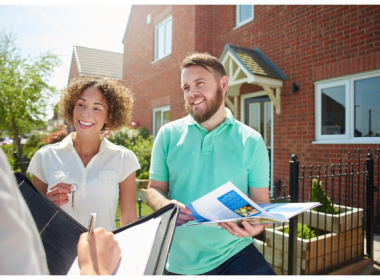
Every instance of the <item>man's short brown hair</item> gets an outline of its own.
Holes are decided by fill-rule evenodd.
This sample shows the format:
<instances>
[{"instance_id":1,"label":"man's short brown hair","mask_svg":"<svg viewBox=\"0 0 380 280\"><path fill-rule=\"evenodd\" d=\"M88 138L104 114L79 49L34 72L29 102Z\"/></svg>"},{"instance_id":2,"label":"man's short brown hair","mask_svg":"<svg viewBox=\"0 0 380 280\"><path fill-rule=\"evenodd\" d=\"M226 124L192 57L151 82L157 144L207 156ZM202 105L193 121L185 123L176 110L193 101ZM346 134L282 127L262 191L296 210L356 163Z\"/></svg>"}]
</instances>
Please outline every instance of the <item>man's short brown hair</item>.
<instances>
[{"instance_id":1,"label":"man's short brown hair","mask_svg":"<svg viewBox=\"0 0 380 280\"><path fill-rule=\"evenodd\" d=\"M225 69L223 65L217 58L212 56L208 53L193 53L185 58L182 63L180 67L180 69L181 73L183 69L193 65L198 65L205 68L207 71L212 72L206 67L210 67L213 70L215 78L222 78L223 76L227 76Z\"/></svg>"}]
</instances>

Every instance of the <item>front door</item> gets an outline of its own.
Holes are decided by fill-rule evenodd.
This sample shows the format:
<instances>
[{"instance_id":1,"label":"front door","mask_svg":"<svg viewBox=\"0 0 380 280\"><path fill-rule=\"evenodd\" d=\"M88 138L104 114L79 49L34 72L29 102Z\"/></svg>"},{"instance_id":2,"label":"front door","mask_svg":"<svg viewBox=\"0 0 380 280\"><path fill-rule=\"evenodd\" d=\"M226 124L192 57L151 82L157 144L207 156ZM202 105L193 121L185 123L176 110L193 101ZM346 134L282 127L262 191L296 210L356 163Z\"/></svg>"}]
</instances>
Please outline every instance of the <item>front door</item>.
<instances>
[{"instance_id":1,"label":"front door","mask_svg":"<svg viewBox=\"0 0 380 280\"><path fill-rule=\"evenodd\" d=\"M272 104L270 98L266 96L257 97L249 98L245 99L244 104L245 119L244 123L254 129L262 135L265 144L267 148L268 152L270 167L270 190L272 188L271 164L272 134Z\"/></svg>"}]
</instances>

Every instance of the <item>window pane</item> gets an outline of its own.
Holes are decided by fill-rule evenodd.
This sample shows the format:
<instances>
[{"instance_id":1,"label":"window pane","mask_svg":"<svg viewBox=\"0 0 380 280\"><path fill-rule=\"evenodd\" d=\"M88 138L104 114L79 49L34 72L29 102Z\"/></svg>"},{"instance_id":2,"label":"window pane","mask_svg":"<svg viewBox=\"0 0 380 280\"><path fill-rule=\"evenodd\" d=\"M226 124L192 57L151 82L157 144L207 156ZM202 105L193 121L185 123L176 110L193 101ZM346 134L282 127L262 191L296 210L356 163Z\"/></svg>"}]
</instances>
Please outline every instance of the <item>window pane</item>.
<instances>
[{"instance_id":1,"label":"window pane","mask_svg":"<svg viewBox=\"0 0 380 280\"><path fill-rule=\"evenodd\" d=\"M354 137L380 137L380 77L376 77L374 78L367 79L356 81L354 83L354 120L355 124Z\"/></svg>"},{"instance_id":2,"label":"window pane","mask_svg":"<svg viewBox=\"0 0 380 280\"><path fill-rule=\"evenodd\" d=\"M249 126L257 131L257 132L261 133L259 123L260 125L260 103L252 103L250 104L249 105Z\"/></svg>"},{"instance_id":3,"label":"window pane","mask_svg":"<svg viewBox=\"0 0 380 280\"><path fill-rule=\"evenodd\" d=\"M239 22L242 22L252 17L252 13L253 9L252 5L239 5Z\"/></svg>"},{"instance_id":4,"label":"window pane","mask_svg":"<svg viewBox=\"0 0 380 280\"><path fill-rule=\"evenodd\" d=\"M346 104L345 95L345 86L339 86L337 87L322 89L322 125L322 135L341 134L345 134L345 127L346 123L345 116L345 108Z\"/></svg>"},{"instance_id":5,"label":"window pane","mask_svg":"<svg viewBox=\"0 0 380 280\"><path fill-rule=\"evenodd\" d=\"M156 136L159 130L162 125L161 120L161 111L156 111L155 114L155 132Z\"/></svg>"},{"instance_id":6,"label":"window pane","mask_svg":"<svg viewBox=\"0 0 380 280\"><path fill-rule=\"evenodd\" d=\"M164 50L165 55L167 55L171 53L172 37L172 20L170 19L165 25L165 52Z\"/></svg>"},{"instance_id":7,"label":"window pane","mask_svg":"<svg viewBox=\"0 0 380 280\"><path fill-rule=\"evenodd\" d=\"M157 29L157 59L159 59L164 56L164 27L166 26L162 25L158 28Z\"/></svg>"},{"instance_id":8,"label":"window pane","mask_svg":"<svg viewBox=\"0 0 380 280\"><path fill-rule=\"evenodd\" d=\"M164 120L163 125L169 123L170 121L170 111L165 111L164 114Z\"/></svg>"}]
</instances>

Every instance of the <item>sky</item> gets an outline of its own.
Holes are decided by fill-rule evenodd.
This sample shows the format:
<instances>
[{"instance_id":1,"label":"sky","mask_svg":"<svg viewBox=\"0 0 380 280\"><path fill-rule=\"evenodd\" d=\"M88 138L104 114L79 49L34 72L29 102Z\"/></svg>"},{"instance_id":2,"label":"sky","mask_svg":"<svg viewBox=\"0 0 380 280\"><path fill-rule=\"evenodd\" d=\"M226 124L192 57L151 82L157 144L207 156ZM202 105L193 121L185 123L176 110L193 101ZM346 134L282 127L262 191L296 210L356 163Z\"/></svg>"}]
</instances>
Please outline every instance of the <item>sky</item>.
<instances>
[{"instance_id":1,"label":"sky","mask_svg":"<svg viewBox=\"0 0 380 280\"><path fill-rule=\"evenodd\" d=\"M123 53L123 46L122 41L126 27L130 11L131 5L127 4L121 5L120 2L128 3L128 1L111 1L111 6L104 1L96 5L86 5L86 1L78 1L81 5L42 5L44 2L32 1L16 1L19 5L10 5L10 1L0 1L0 30L12 31L17 39L14 44L20 49L22 56L28 56L35 57L50 51L58 55L61 60L61 66L55 68L53 76L49 79L49 84L56 87L62 89L67 86L74 45L116 52ZM60 1L50 1L50 3L64 3ZM53 115L49 108L49 118ZM58 102L58 97L51 103Z\"/></svg>"}]
</instances>

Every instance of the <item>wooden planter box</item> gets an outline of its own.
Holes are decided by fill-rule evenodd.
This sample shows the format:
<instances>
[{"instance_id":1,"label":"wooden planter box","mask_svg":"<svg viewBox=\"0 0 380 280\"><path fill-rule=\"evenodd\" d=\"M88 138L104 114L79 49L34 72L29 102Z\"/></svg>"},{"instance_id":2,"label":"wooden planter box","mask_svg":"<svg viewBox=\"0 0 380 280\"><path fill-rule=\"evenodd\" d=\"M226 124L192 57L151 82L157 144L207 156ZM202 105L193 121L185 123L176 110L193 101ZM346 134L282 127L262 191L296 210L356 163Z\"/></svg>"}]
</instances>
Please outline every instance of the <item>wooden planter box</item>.
<instances>
[{"instance_id":1,"label":"wooden planter box","mask_svg":"<svg viewBox=\"0 0 380 280\"><path fill-rule=\"evenodd\" d=\"M355 258L364 254L364 240L363 227L359 227L339 234L334 233L330 233L309 239L304 240L297 238L298 242L297 247L297 274L300 274L300 268L302 262L301 275L313 274L324 269L332 268L344 262ZM271 227L266 228L266 242L255 239L254 243L260 252L262 253L269 264L274 264L274 271L278 274L282 274L282 267L284 270L284 274L287 274L288 264L288 247L289 235L282 232L282 225L275 228ZM331 243L334 246L331 248ZM338 250L338 243L339 245L339 253Z\"/></svg>"},{"instance_id":2,"label":"wooden planter box","mask_svg":"<svg viewBox=\"0 0 380 280\"><path fill-rule=\"evenodd\" d=\"M141 200L145 203L147 203L147 188L149 181L149 179L145 179L139 180L141 179L135 179L136 195L136 199L143 199Z\"/></svg>"},{"instance_id":3,"label":"wooden planter box","mask_svg":"<svg viewBox=\"0 0 380 280\"><path fill-rule=\"evenodd\" d=\"M304 218L303 223L310 226L310 215L311 217L311 227L320 229L325 230L325 226L327 231L335 233L341 233L346 231L350 231L352 228L363 227L363 208L355 208L351 207L341 206L340 209L340 214L335 214L335 215L317 212L318 211L308 211L304 212ZM298 222L302 224L302 214L298 216ZM339 205L335 205L333 206L339 207Z\"/></svg>"}]
</instances>

